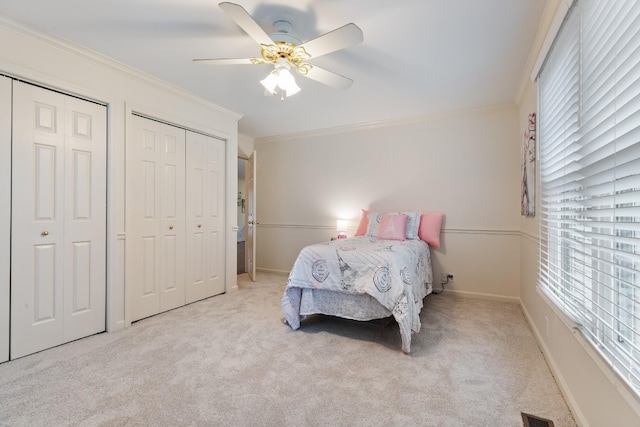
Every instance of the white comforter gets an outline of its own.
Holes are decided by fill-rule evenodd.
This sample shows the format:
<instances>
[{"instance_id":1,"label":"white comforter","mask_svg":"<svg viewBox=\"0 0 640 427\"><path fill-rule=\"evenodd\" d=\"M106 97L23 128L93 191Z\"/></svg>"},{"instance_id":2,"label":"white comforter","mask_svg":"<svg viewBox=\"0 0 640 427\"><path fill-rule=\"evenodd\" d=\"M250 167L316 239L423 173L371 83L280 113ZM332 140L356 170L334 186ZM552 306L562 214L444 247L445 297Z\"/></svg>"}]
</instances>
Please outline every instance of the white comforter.
<instances>
[{"instance_id":1,"label":"white comforter","mask_svg":"<svg viewBox=\"0 0 640 427\"><path fill-rule=\"evenodd\" d=\"M321 289L350 294L369 294L392 313L399 326L402 339L402 350L409 354L412 332L419 332L421 325L419 315L425 297L431 290L432 274L429 248L426 243L420 240L395 241L391 240L379 240L367 237L354 237L305 247L300 253L291 271L281 304L283 314L287 323L294 329L300 328L300 309L301 293L304 288Z\"/></svg>"}]
</instances>

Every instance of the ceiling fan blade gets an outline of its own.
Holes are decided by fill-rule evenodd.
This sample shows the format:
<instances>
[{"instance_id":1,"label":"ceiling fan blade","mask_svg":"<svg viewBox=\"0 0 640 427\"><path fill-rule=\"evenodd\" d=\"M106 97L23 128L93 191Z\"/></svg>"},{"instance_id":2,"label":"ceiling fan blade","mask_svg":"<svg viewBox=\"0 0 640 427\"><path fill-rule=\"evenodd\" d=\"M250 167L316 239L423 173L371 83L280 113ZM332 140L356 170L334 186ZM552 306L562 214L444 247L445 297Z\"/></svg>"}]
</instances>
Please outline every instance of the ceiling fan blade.
<instances>
[{"instance_id":1,"label":"ceiling fan blade","mask_svg":"<svg viewBox=\"0 0 640 427\"><path fill-rule=\"evenodd\" d=\"M346 25L324 34L301 45L311 56L313 58L333 52L359 43L363 41L363 34L361 29L357 25L350 23Z\"/></svg>"},{"instance_id":2,"label":"ceiling fan blade","mask_svg":"<svg viewBox=\"0 0 640 427\"><path fill-rule=\"evenodd\" d=\"M305 76L309 78L329 86L339 89L346 89L350 87L354 80L338 74L316 66L314 65Z\"/></svg>"},{"instance_id":3,"label":"ceiling fan blade","mask_svg":"<svg viewBox=\"0 0 640 427\"><path fill-rule=\"evenodd\" d=\"M261 58L242 58L236 59L224 58L219 59L192 59L193 63L201 65L247 65L264 63L264 60Z\"/></svg>"},{"instance_id":4,"label":"ceiling fan blade","mask_svg":"<svg viewBox=\"0 0 640 427\"><path fill-rule=\"evenodd\" d=\"M257 23L245 9L240 5L228 2L219 3L219 7L238 25L252 38L259 44L272 45L274 42Z\"/></svg>"}]
</instances>

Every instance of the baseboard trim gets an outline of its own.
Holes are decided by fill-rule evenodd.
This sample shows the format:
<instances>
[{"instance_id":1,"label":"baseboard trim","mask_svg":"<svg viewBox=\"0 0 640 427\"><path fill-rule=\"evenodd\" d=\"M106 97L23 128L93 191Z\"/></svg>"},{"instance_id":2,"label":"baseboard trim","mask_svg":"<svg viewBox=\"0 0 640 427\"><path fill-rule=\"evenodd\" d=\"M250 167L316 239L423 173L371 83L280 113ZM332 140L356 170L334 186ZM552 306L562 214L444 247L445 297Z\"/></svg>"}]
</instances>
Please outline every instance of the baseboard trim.
<instances>
[{"instance_id":1,"label":"baseboard trim","mask_svg":"<svg viewBox=\"0 0 640 427\"><path fill-rule=\"evenodd\" d=\"M264 273L275 274L286 276L290 275L290 271L279 270L275 269L261 268L256 268L256 272Z\"/></svg>"},{"instance_id":2,"label":"baseboard trim","mask_svg":"<svg viewBox=\"0 0 640 427\"><path fill-rule=\"evenodd\" d=\"M453 294L460 297L474 299L478 299L496 301L509 303L516 304L520 304L521 302L520 298L516 297L505 296L494 294L483 293L464 291L449 289L445 288L445 292Z\"/></svg>"},{"instance_id":3,"label":"baseboard trim","mask_svg":"<svg viewBox=\"0 0 640 427\"><path fill-rule=\"evenodd\" d=\"M547 305L560 320L562 325L568 329L573 337L620 395L639 418L640 416L640 401L608 363L602 357L593 346L583 335L578 329L576 324L558 308L539 287L536 290L543 303ZM582 426L588 426L589 424L585 419L584 414L579 410L579 406L571 393L569 388L543 339L542 333L536 328L532 318L526 309L524 303L521 303L522 309L529 324L542 350L552 369L553 374L557 377L563 394L567 400L570 408L579 422L578 424Z\"/></svg>"},{"instance_id":4,"label":"baseboard trim","mask_svg":"<svg viewBox=\"0 0 640 427\"><path fill-rule=\"evenodd\" d=\"M530 327L547 363L553 374L575 420L578 425L587 427L590 424L585 419L583 414L563 376L555 360L551 355L550 351L542 337L524 303L521 301L520 305L526 320Z\"/></svg>"}]
</instances>

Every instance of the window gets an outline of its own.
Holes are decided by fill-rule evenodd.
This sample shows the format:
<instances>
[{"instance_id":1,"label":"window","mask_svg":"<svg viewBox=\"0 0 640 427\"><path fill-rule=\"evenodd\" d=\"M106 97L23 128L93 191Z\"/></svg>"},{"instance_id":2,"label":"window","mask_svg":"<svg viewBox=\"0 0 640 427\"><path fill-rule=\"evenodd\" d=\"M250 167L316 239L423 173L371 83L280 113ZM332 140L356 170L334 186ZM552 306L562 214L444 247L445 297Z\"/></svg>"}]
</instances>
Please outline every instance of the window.
<instances>
[{"instance_id":1,"label":"window","mask_svg":"<svg viewBox=\"0 0 640 427\"><path fill-rule=\"evenodd\" d=\"M579 327L584 336L640 397L640 45L640 3L636 0L577 0L570 10L539 75L539 130L541 197L539 286Z\"/></svg>"}]
</instances>

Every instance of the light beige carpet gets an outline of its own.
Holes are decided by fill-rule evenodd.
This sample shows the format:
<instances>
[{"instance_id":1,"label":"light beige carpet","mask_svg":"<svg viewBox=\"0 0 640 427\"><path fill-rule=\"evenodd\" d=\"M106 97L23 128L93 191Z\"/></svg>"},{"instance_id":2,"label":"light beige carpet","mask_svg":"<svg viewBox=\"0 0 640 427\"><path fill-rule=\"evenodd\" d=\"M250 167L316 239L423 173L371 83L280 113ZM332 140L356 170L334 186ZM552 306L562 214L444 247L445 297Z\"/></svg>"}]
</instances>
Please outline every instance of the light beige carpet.
<instances>
[{"instance_id":1,"label":"light beige carpet","mask_svg":"<svg viewBox=\"0 0 640 427\"><path fill-rule=\"evenodd\" d=\"M393 322L385 327L382 322L362 323L321 316L310 317L297 332L282 323L279 304L287 276L260 273L258 283L249 282L246 275L239 276L239 291L215 297L135 323L131 328L114 333L97 335L0 365L0 426L125 426L485 426L522 426L521 411L553 420L557 427L576 426L518 305L457 297L449 293L427 296L422 314L422 332L413 336L411 356L403 354L397 325Z\"/></svg>"}]
</instances>

